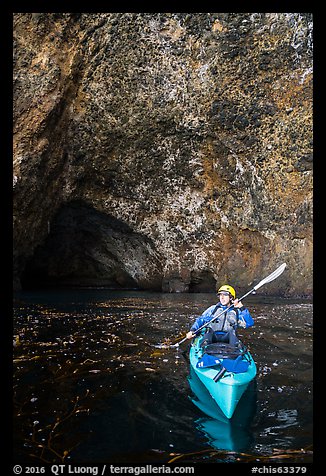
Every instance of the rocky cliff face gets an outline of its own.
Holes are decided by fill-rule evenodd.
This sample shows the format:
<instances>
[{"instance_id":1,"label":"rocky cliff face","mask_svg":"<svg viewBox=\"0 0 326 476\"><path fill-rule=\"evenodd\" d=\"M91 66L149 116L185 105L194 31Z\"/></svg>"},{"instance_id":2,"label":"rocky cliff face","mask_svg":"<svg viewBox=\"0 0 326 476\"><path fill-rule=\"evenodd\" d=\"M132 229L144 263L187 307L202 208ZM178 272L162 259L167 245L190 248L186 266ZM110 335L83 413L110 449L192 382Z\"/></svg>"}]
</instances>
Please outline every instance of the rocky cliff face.
<instances>
[{"instance_id":1,"label":"rocky cliff face","mask_svg":"<svg viewBox=\"0 0 326 476\"><path fill-rule=\"evenodd\" d=\"M240 290L258 281L286 260L288 267L282 278L267 286L264 292L291 295L308 295L312 293L312 20L310 14L288 13L179 13L163 13L39 14L20 13L14 15L14 269L17 286L44 283L74 285L99 285L159 289L167 292L213 290L215 285L228 281Z\"/></svg>"}]
</instances>

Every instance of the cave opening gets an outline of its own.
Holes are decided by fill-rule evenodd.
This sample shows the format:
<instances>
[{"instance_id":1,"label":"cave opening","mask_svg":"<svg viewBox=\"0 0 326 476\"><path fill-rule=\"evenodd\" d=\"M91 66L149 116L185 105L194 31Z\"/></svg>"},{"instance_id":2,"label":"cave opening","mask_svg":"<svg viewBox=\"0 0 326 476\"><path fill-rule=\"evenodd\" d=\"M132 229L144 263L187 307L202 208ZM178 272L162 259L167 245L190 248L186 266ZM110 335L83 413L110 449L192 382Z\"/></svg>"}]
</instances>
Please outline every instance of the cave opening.
<instances>
[{"instance_id":1,"label":"cave opening","mask_svg":"<svg viewBox=\"0 0 326 476\"><path fill-rule=\"evenodd\" d=\"M216 280L213 274L210 270L200 270L196 271L192 271L190 276L189 293L208 293L215 292L216 288Z\"/></svg>"},{"instance_id":2,"label":"cave opening","mask_svg":"<svg viewBox=\"0 0 326 476\"><path fill-rule=\"evenodd\" d=\"M114 217L96 209L85 202L76 200L65 204L60 208L51 223L50 231L43 243L36 248L33 255L26 265L21 278L21 285L24 290L48 287L103 287L111 289L141 289L162 290L162 267L161 258L153 243L147 236L134 232L129 225Z\"/></svg>"}]
</instances>

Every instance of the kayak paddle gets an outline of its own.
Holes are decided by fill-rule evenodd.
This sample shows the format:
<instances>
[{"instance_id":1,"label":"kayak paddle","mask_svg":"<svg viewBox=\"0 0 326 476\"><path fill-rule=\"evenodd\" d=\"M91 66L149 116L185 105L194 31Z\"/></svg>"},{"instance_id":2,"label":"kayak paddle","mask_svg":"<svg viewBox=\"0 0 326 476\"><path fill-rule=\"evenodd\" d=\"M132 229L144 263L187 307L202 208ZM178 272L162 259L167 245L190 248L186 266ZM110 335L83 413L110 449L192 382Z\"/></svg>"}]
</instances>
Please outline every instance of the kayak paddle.
<instances>
[{"instance_id":1,"label":"kayak paddle","mask_svg":"<svg viewBox=\"0 0 326 476\"><path fill-rule=\"evenodd\" d=\"M286 262L281 265L275 271L262 280L250 290L240 298L237 300L240 302L249 295L256 292L259 288L268 283L274 280L282 274L286 266ZM223 310L215 316L209 321L200 327L195 331L194 330L195 335L199 333L202 329L206 327L213 322L219 317L234 307L234 303L226 309ZM185 341L187 340L187 336L180 341L174 344L172 344L168 347L177 347Z\"/></svg>"}]
</instances>

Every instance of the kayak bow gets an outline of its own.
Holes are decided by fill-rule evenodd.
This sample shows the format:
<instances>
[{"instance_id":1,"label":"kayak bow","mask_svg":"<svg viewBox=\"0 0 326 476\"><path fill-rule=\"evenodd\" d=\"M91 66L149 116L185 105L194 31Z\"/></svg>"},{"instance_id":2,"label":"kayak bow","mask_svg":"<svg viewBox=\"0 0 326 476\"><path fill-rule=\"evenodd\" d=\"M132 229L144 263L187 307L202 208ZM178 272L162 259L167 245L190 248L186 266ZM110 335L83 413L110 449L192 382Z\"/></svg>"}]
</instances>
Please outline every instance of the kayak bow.
<instances>
[{"instance_id":1,"label":"kayak bow","mask_svg":"<svg viewBox=\"0 0 326 476\"><path fill-rule=\"evenodd\" d=\"M240 354L239 358L249 364L246 371L237 373L236 371L232 371L232 366L223 365L224 360L227 362L231 359L222 359L216 365L208 367L203 367L197 366L204 354L204 350L200 345L203 336L198 336L193 341L190 350L189 359L190 357L190 364L198 377L207 389L211 396L227 418L231 419L239 401L251 381L255 378L257 371L255 363L249 351L245 348Z\"/></svg>"}]
</instances>

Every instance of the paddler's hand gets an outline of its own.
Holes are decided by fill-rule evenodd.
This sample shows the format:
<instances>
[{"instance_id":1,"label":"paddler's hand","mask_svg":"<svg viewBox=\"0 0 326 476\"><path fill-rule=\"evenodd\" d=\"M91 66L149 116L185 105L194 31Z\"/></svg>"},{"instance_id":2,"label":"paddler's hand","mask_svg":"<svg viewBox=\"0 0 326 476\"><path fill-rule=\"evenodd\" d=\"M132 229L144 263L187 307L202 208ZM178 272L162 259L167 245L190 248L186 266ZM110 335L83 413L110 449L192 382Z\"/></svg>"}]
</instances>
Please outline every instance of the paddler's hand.
<instances>
[{"instance_id":1,"label":"paddler's hand","mask_svg":"<svg viewBox=\"0 0 326 476\"><path fill-rule=\"evenodd\" d=\"M237 299L236 298L233 302L233 304L235 308L242 308L243 306L242 302Z\"/></svg>"},{"instance_id":2,"label":"paddler's hand","mask_svg":"<svg viewBox=\"0 0 326 476\"><path fill-rule=\"evenodd\" d=\"M195 337L196 334L191 331L190 331L186 334L186 338L189 339L193 339L191 338Z\"/></svg>"}]
</instances>

